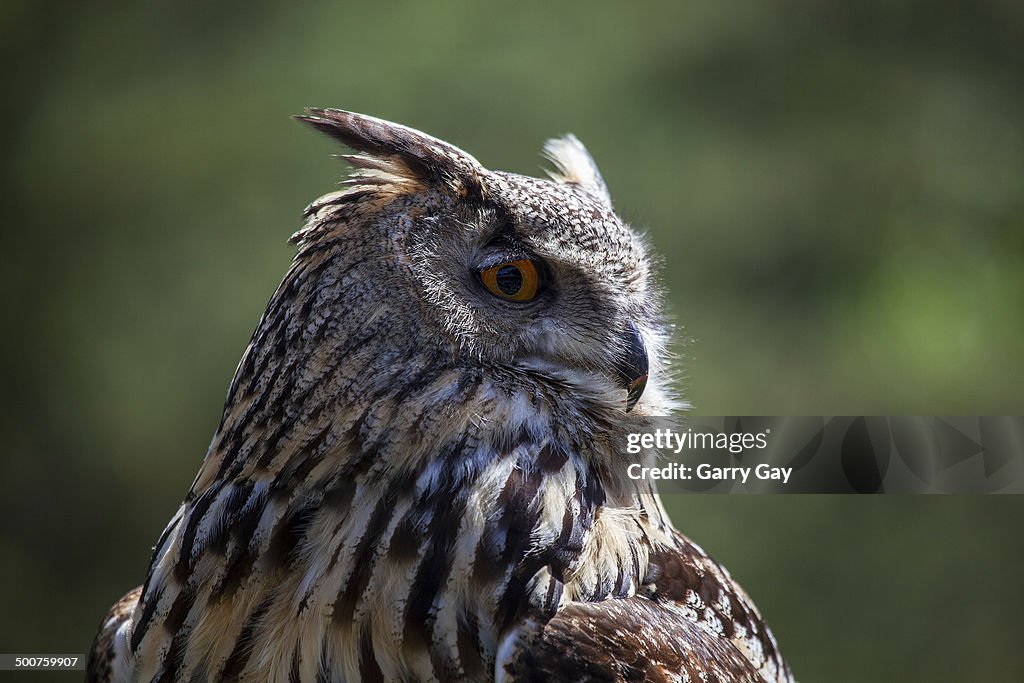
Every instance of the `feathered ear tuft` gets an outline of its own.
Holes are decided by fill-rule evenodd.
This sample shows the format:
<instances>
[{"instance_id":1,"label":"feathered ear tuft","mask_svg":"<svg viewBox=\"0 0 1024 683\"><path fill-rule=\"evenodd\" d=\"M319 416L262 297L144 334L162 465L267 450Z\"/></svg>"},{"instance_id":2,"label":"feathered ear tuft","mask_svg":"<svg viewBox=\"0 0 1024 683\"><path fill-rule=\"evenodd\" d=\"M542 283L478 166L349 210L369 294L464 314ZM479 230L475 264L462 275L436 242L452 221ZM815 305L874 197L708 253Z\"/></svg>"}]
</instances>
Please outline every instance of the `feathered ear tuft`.
<instances>
[{"instance_id":1,"label":"feathered ear tuft","mask_svg":"<svg viewBox=\"0 0 1024 683\"><path fill-rule=\"evenodd\" d=\"M372 117L336 109L307 108L305 114L293 117L329 135L351 148L385 161L392 172L433 187L448 188L463 199L481 199L485 192L482 180L485 171L476 159L456 147L411 128Z\"/></svg>"},{"instance_id":2,"label":"feathered ear tuft","mask_svg":"<svg viewBox=\"0 0 1024 683\"><path fill-rule=\"evenodd\" d=\"M550 139L544 144L543 155L555 165L555 169L546 172L555 181L579 186L611 208L612 204L611 197L595 162L583 144L572 133L562 137Z\"/></svg>"}]
</instances>

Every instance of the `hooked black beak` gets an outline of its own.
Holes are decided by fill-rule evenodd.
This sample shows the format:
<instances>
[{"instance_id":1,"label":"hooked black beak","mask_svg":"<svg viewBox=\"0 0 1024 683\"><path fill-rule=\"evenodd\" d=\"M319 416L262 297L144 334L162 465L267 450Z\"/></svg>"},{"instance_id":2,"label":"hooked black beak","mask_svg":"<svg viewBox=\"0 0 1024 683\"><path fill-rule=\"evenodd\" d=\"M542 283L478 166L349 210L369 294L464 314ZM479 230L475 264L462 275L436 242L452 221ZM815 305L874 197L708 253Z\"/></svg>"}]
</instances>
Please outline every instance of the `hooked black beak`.
<instances>
[{"instance_id":1,"label":"hooked black beak","mask_svg":"<svg viewBox=\"0 0 1024 683\"><path fill-rule=\"evenodd\" d=\"M635 325L630 322L622 336L624 355L616 365L616 369L627 393L626 412L630 412L643 394L648 378L648 359L644 342Z\"/></svg>"}]
</instances>

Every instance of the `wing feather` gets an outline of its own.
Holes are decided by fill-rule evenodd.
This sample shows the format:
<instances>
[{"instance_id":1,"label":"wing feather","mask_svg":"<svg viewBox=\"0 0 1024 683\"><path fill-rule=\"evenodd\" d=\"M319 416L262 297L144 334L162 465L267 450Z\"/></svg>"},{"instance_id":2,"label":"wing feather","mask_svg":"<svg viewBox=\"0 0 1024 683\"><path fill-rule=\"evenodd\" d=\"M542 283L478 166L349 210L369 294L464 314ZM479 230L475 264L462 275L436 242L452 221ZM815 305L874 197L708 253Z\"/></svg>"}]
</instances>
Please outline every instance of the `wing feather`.
<instances>
[{"instance_id":1,"label":"wing feather","mask_svg":"<svg viewBox=\"0 0 1024 683\"><path fill-rule=\"evenodd\" d=\"M142 585L128 593L115 603L104 618L90 653L86 667L85 683L111 683L123 679L124 673L117 668L125 661L119 656L118 632L130 618L138 602L142 592Z\"/></svg>"},{"instance_id":2,"label":"wing feather","mask_svg":"<svg viewBox=\"0 0 1024 683\"><path fill-rule=\"evenodd\" d=\"M764 680L751 663L728 639L717 637L680 614L672 612L646 598L635 596L627 599L614 599L596 603L576 603L565 608L540 628L539 632L527 639L518 656L506 669L514 681L528 683L547 681L578 681L582 683L656 682L687 681L759 683Z\"/></svg>"},{"instance_id":3,"label":"wing feather","mask_svg":"<svg viewBox=\"0 0 1024 683\"><path fill-rule=\"evenodd\" d=\"M565 606L548 621L528 620L514 637L515 646L498 664L504 668L505 679L516 683L539 681L575 681L617 683L686 681L721 682L791 682L793 677L780 655L776 641L751 600L725 569L695 544L676 532L669 547L652 547L647 575L637 595L594 602L576 602Z\"/></svg>"}]
</instances>

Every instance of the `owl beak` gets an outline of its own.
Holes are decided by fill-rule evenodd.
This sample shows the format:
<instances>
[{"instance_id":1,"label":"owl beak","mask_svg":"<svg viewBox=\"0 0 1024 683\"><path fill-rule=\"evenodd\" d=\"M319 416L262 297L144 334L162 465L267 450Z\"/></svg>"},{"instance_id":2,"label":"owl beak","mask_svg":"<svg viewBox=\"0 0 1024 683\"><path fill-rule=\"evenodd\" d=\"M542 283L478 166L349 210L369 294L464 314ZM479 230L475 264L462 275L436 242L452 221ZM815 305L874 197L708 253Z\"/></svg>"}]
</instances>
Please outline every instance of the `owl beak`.
<instances>
[{"instance_id":1,"label":"owl beak","mask_svg":"<svg viewBox=\"0 0 1024 683\"><path fill-rule=\"evenodd\" d=\"M642 337L634 324L630 323L623 334L622 340L625 351L624 355L616 365L617 372L627 392L626 411L631 411L644 392L648 378L648 357Z\"/></svg>"}]
</instances>

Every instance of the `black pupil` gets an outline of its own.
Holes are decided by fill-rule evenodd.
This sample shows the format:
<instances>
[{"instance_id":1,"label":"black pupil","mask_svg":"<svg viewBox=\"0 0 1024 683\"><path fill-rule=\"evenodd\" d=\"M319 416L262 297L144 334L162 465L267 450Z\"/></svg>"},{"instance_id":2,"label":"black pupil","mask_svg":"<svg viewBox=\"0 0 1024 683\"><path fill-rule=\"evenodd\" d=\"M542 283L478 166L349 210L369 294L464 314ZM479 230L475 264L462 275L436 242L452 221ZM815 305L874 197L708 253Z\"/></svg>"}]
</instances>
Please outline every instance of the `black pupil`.
<instances>
[{"instance_id":1,"label":"black pupil","mask_svg":"<svg viewBox=\"0 0 1024 683\"><path fill-rule=\"evenodd\" d=\"M517 266L511 265L506 265L499 269L496 276L496 283L501 292L509 296L514 296L522 288L523 282L522 274Z\"/></svg>"}]
</instances>

